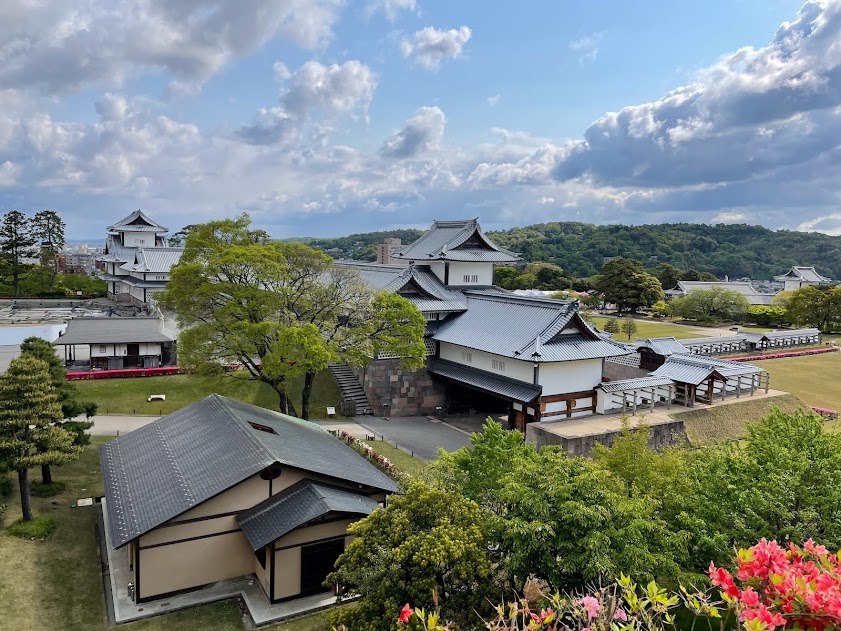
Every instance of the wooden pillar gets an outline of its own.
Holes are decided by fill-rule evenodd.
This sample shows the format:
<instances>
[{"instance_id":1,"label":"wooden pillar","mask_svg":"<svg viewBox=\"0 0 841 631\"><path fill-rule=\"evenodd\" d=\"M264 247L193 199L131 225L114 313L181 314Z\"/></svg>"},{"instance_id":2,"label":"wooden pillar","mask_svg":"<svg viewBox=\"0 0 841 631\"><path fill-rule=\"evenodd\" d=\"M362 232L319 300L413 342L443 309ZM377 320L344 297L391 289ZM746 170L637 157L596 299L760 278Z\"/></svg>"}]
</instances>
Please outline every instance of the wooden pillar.
<instances>
[{"instance_id":1,"label":"wooden pillar","mask_svg":"<svg viewBox=\"0 0 841 631\"><path fill-rule=\"evenodd\" d=\"M633 398L633 410L632 414L634 417L637 413L637 406L638 392L639 391L635 390L632 392Z\"/></svg>"},{"instance_id":2,"label":"wooden pillar","mask_svg":"<svg viewBox=\"0 0 841 631\"><path fill-rule=\"evenodd\" d=\"M727 379L725 378L722 382L722 389L721 400L724 401L725 399L727 388Z\"/></svg>"},{"instance_id":3,"label":"wooden pillar","mask_svg":"<svg viewBox=\"0 0 841 631\"><path fill-rule=\"evenodd\" d=\"M741 385L741 375L737 376L736 391L736 397L738 398L740 397Z\"/></svg>"},{"instance_id":4,"label":"wooden pillar","mask_svg":"<svg viewBox=\"0 0 841 631\"><path fill-rule=\"evenodd\" d=\"M626 394L623 390L622 395L622 415L626 414Z\"/></svg>"},{"instance_id":5,"label":"wooden pillar","mask_svg":"<svg viewBox=\"0 0 841 631\"><path fill-rule=\"evenodd\" d=\"M672 404L673 392L673 386L670 384L668 387L667 409L671 409Z\"/></svg>"},{"instance_id":6,"label":"wooden pillar","mask_svg":"<svg viewBox=\"0 0 841 631\"><path fill-rule=\"evenodd\" d=\"M768 394L770 385L770 374L767 372L765 372L765 393Z\"/></svg>"},{"instance_id":7,"label":"wooden pillar","mask_svg":"<svg viewBox=\"0 0 841 631\"><path fill-rule=\"evenodd\" d=\"M652 396L651 401L650 409L653 413L654 409L656 396L656 387L652 388L651 395Z\"/></svg>"}]
</instances>

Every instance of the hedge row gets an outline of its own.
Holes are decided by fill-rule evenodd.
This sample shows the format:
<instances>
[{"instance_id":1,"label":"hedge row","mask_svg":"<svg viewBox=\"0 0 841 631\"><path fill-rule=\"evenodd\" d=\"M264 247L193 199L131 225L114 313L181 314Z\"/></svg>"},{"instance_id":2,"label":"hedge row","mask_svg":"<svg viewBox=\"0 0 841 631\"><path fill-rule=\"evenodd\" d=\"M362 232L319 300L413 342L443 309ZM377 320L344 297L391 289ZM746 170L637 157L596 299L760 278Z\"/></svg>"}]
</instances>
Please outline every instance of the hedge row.
<instances>
[{"instance_id":1,"label":"hedge row","mask_svg":"<svg viewBox=\"0 0 841 631\"><path fill-rule=\"evenodd\" d=\"M783 352L760 355L728 358L730 361L745 362L757 361L761 360L814 355L838 351L840 348L832 347L833 348L810 349L806 350Z\"/></svg>"}]
</instances>

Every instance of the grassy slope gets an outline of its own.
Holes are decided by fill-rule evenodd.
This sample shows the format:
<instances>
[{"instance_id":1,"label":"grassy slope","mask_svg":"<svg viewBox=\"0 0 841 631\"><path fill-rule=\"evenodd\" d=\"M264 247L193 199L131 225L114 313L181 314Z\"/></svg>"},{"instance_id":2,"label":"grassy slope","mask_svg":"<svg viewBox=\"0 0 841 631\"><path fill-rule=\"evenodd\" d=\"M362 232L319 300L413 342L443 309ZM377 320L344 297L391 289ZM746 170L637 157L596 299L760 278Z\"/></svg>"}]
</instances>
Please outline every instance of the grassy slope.
<instances>
[{"instance_id":1,"label":"grassy slope","mask_svg":"<svg viewBox=\"0 0 841 631\"><path fill-rule=\"evenodd\" d=\"M674 337L677 339L700 337L704 336L703 332L689 326L666 324L636 319L637 333L631 337L632 341L639 338L664 337ZM601 330L603 330L607 317L597 316L592 318L593 323ZM614 335L614 339L621 342L627 342L627 335L620 331Z\"/></svg>"},{"instance_id":2,"label":"grassy slope","mask_svg":"<svg viewBox=\"0 0 841 631\"><path fill-rule=\"evenodd\" d=\"M94 513L92 508L68 508L78 498L103 494L96 448L112 438L94 437L80 460L53 470L56 479L68 483L67 491L54 498L33 498L34 512L51 514L58 523L58 530L45 541L27 541L0 534L0 631L105 631L107 627L105 619L99 556L94 531ZM239 631L244 629L235 601L226 601L122 626L127 631ZM273 631L327 631L320 613L271 627ZM4 526L18 518L20 510L16 487L4 519ZM34 479L37 474L34 469L29 475Z\"/></svg>"},{"instance_id":3,"label":"grassy slope","mask_svg":"<svg viewBox=\"0 0 841 631\"><path fill-rule=\"evenodd\" d=\"M411 475L416 475L420 473L425 466L424 462L410 455L386 442L380 441L369 441L370 446L378 453L387 458L402 471Z\"/></svg>"},{"instance_id":4,"label":"grassy slope","mask_svg":"<svg viewBox=\"0 0 841 631\"><path fill-rule=\"evenodd\" d=\"M711 408L699 407L689 411L670 414L674 419L683 421L690 443L696 446L724 440L738 439L745 434L746 423L760 420L776 407L785 412L793 412L807 406L795 395L782 395L781 396L741 401Z\"/></svg>"},{"instance_id":5,"label":"grassy slope","mask_svg":"<svg viewBox=\"0 0 841 631\"><path fill-rule=\"evenodd\" d=\"M216 393L270 409L278 409L278 397L271 388L264 384L243 378L238 374L231 376L205 377L194 375L184 375L123 379L107 379L80 381L76 382L81 392L81 398L98 402L100 414L123 414L156 415L167 414L192 403L212 393ZM338 406L342 396L338 387L328 370L317 375L313 388L310 407L313 420L326 418L326 406ZM292 380L289 390L296 412L300 413L303 378ZM166 401L147 402L147 397L152 394L166 394Z\"/></svg>"}]
</instances>

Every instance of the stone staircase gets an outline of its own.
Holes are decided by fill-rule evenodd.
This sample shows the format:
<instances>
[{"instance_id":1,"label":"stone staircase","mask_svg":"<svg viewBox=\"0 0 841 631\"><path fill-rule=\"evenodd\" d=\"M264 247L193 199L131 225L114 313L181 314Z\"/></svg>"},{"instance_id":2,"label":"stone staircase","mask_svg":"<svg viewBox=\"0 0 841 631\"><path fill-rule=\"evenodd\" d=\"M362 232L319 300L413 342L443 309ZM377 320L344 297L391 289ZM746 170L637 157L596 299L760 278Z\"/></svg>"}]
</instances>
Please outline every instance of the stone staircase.
<instances>
[{"instance_id":1,"label":"stone staircase","mask_svg":"<svg viewBox=\"0 0 841 631\"><path fill-rule=\"evenodd\" d=\"M372 414L371 407L362 386L351 368L345 364L331 364L329 368L341 391L343 401L349 401L355 403L357 415L368 415Z\"/></svg>"}]
</instances>

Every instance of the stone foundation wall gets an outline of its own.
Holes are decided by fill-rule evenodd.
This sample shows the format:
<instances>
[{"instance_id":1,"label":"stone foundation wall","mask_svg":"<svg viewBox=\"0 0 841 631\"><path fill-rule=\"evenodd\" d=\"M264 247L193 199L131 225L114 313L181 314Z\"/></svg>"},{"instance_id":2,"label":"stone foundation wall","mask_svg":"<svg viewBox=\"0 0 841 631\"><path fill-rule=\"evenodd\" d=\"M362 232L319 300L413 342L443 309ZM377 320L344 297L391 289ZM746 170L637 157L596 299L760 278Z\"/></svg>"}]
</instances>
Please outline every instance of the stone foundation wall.
<instances>
[{"instance_id":1,"label":"stone foundation wall","mask_svg":"<svg viewBox=\"0 0 841 631\"><path fill-rule=\"evenodd\" d=\"M399 359L375 360L363 368L353 368L368 398L373 414L379 416L412 416L441 414L436 408L444 408L446 400L446 387L425 369L401 369Z\"/></svg>"},{"instance_id":2,"label":"stone foundation wall","mask_svg":"<svg viewBox=\"0 0 841 631\"><path fill-rule=\"evenodd\" d=\"M527 426L527 442L532 443L538 448L548 445L561 446L570 456L590 456L596 443L612 446L614 439L621 434L621 430L611 431L604 433L570 438L566 438L550 432L539 423L532 423ZM654 449L688 443L683 420L650 426L650 437L648 443L649 448Z\"/></svg>"}]
</instances>

